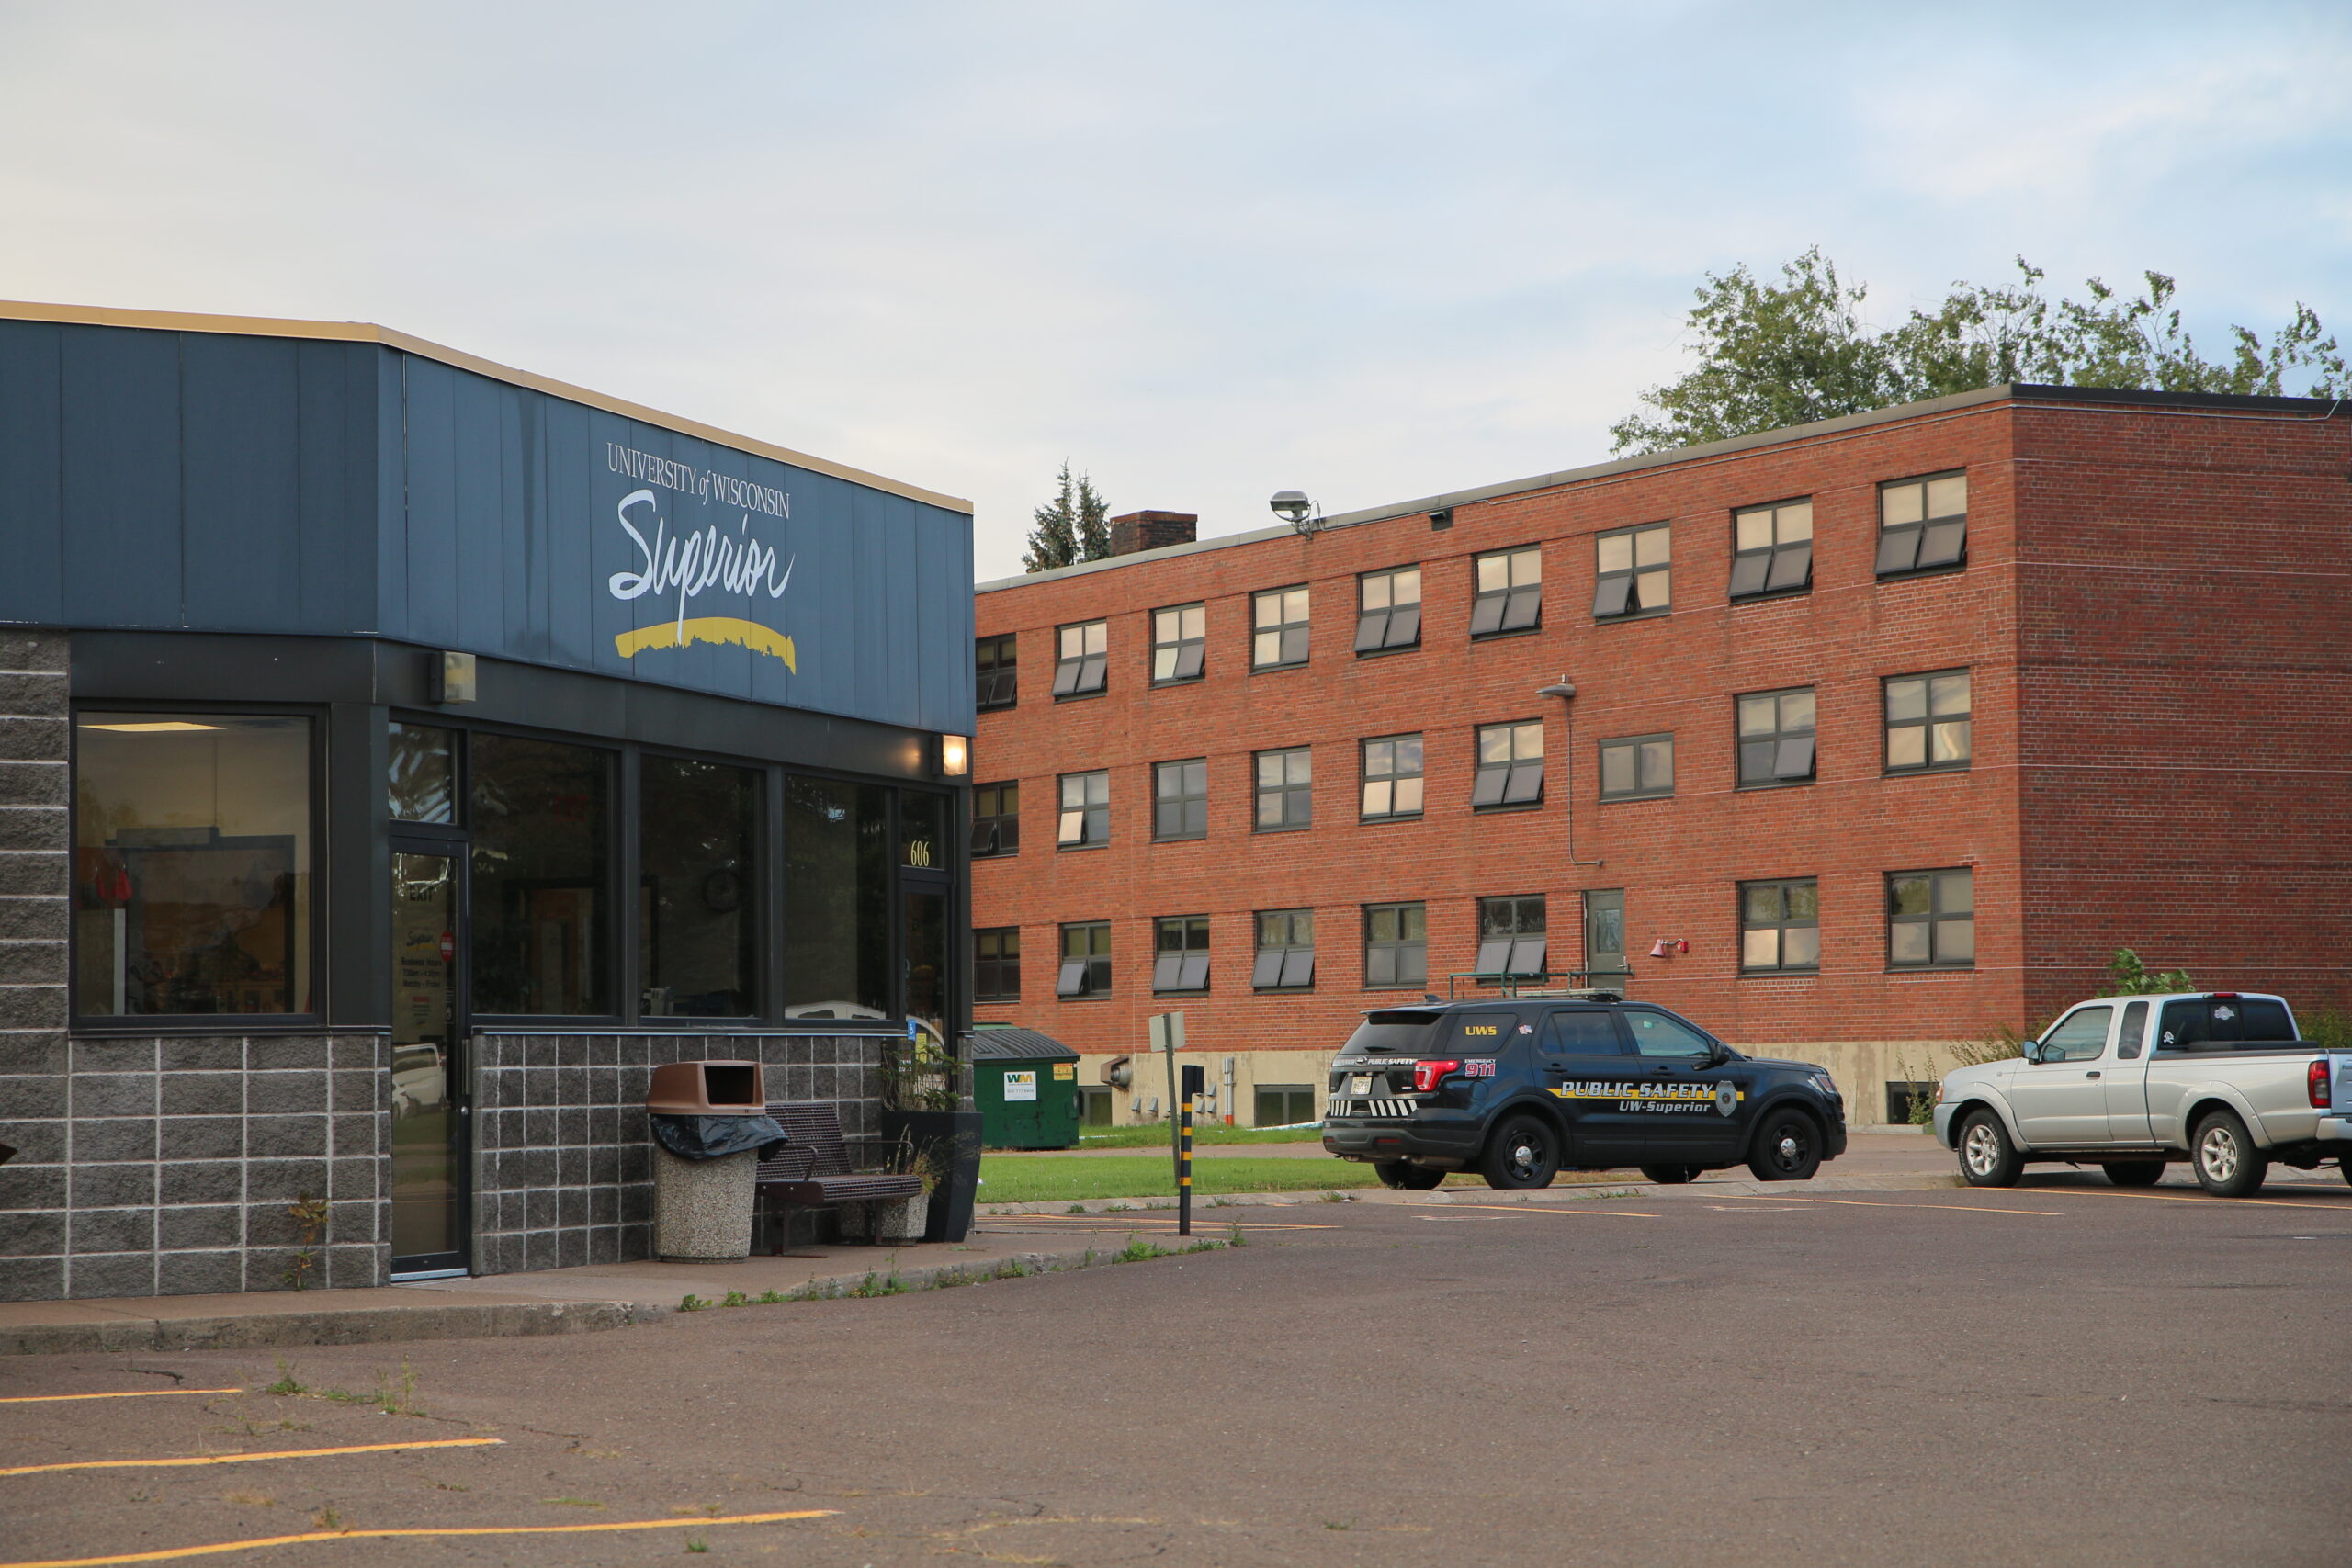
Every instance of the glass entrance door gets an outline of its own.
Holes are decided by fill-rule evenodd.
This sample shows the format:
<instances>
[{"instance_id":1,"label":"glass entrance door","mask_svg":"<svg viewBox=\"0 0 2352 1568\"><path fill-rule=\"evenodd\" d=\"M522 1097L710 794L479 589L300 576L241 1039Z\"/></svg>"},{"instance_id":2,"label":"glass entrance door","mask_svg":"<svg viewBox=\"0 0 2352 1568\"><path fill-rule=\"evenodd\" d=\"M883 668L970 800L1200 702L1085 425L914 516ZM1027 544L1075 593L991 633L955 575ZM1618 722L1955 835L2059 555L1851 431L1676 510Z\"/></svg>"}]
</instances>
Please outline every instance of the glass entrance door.
<instances>
[{"instance_id":1,"label":"glass entrance door","mask_svg":"<svg viewBox=\"0 0 2352 1568\"><path fill-rule=\"evenodd\" d=\"M394 852L392 858L392 1061L391 1065L392 1269L402 1275L464 1269L467 1263L468 1228L465 1222L467 1122L461 1056L463 1021L459 979L459 858L443 852Z\"/></svg>"},{"instance_id":2,"label":"glass entrance door","mask_svg":"<svg viewBox=\"0 0 2352 1568\"><path fill-rule=\"evenodd\" d=\"M947 1043L951 1016L949 983L948 897L946 889L907 878L901 884L902 911L901 952L904 964L904 1008L909 1021L929 1028L940 1043Z\"/></svg>"}]
</instances>

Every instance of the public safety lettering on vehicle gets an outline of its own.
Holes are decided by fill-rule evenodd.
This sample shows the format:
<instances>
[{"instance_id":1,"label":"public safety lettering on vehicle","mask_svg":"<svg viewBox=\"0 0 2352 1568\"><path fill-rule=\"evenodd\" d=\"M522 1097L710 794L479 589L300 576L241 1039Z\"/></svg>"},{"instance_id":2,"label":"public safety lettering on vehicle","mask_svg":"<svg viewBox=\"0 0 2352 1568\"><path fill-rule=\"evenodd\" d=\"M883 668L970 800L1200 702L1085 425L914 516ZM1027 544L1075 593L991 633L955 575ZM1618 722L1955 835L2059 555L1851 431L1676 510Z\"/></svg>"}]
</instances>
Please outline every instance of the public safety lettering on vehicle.
<instances>
[{"instance_id":1,"label":"public safety lettering on vehicle","mask_svg":"<svg viewBox=\"0 0 2352 1568\"><path fill-rule=\"evenodd\" d=\"M1616 1101L1618 1110L1666 1114L1702 1114L1712 1111L1729 1117L1745 1095L1732 1084L1657 1084L1631 1081L1570 1081L1553 1088L1550 1092L1564 1100Z\"/></svg>"}]
</instances>

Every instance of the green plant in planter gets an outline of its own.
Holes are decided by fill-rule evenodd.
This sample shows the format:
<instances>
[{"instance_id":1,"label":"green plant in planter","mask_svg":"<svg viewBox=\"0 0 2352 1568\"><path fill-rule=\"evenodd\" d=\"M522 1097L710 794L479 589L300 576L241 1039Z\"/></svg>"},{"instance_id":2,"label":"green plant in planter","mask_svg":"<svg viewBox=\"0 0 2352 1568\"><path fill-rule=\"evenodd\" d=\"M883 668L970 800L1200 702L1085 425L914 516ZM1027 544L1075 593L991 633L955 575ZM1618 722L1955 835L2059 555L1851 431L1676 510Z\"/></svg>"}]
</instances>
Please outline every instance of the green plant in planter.
<instances>
[{"instance_id":1,"label":"green plant in planter","mask_svg":"<svg viewBox=\"0 0 2352 1568\"><path fill-rule=\"evenodd\" d=\"M959 1089L960 1063L940 1043L927 1035L910 1040L893 1040L885 1044L881 1068L881 1096L886 1108L898 1111L955 1111L962 1107Z\"/></svg>"}]
</instances>

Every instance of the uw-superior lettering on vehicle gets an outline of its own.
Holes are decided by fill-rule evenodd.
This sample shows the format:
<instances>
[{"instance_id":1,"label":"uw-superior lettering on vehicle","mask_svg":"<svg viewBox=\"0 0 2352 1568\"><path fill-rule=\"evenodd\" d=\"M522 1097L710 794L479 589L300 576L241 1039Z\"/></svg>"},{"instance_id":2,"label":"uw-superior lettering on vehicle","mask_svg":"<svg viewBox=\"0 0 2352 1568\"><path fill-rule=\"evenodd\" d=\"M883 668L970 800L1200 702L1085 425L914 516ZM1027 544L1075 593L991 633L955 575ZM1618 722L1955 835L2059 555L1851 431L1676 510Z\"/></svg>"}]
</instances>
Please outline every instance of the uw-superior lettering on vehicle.
<instances>
[{"instance_id":1,"label":"uw-superior lettering on vehicle","mask_svg":"<svg viewBox=\"0 0 2352 1568\"><path fill-rule=\"evenodd\" d=\"M1843 1100L1828 1073L1815 1065L1745 1056L1680 1016L1608 990L1389 1008L1371 1010L1332 1064L1323 1146L1339 1157L1373 1163L1385 1186L1433 1190L1451 1170L1476 1170L1498 1190L1547 1187L1559 1170L1637 1167L1652 1181L1673 1183L1744 1163L1762 1180L1806 1179L1847 1146Z\"/></svg>"},{"instance_id":2,"label":"uw-superior lettering on vehicle","mask_svg":"<svg viewBox=\"0 0 2352 1568\"><path fill-rule=\"evenodd\" d=\"M2206 992L2098 998L2072 1007L2018 1057L1955 1069L1939 1086L1934 1121L1938 1138L1957 1152L1963 1179L1976 1186L2012 1186L2029 1163L2098 1164L2118 1186L2144 1187L2159 1181L2168 1163L2188 1160L2203 1188L2218 1196L2241 1197L2258 1190L2274 1161L2309 1171L2332 1157L2352 1182L2352 1051L2326 1049L2301 1038L2289 1004L2276 995Z\"/></svg>"}]
</instances>

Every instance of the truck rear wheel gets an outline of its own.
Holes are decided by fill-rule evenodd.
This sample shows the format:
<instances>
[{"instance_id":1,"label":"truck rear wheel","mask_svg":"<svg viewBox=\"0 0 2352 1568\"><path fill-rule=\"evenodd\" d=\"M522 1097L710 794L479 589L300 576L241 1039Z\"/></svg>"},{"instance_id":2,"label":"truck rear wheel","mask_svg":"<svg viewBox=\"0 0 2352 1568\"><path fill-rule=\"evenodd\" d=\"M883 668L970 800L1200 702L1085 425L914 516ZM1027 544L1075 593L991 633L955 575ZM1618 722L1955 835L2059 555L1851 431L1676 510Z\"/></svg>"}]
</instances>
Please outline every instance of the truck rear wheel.
<instances>
[{"instance_id":1,"label":"truck rear wheel","mask_svg":"<svg viewBox=\"0 0 2352 1568\"><path fill-rule=\"evenodd\" d=\"M2242 1120L2233 1111L2218 1109L2200 1120L2192 1137L2192 1162L2199 1181L2210 1194L2230 1198L2245 1197L2259 1190L2267 1175L2268 1158L2256 1147Z\"/></svg>"},{"instance_id":2,"label":"truck rear wheel","mask_svg":"<svg viewBox=\"0 0 2352 1568\"><path fill-rule=\"evenodd\" d=\"M1376 1161L1374 1167L1374 1172L1384 1186L1394 1190L1434 1190L1443 1182L1445 1172L1416 1166L1405 1161Z\"/></svg>"},{"instance_id":3,"label":"truck rear wheel","mask_svg":"<svg viewBox=\"0 0 2352 1568\"><path fill-rule=\"evenodd\" d=\"M2013 1187L2021 1176L2024 1164L1998 1115L1987 1109L1973 1111L1962 1125L1957 1147L1963 1179L1970 1185L1983 1187Z\"/></svg>"},{"instance_id":4,"label":"truck rear wheel","mask_svg":"<svg viewBox=\"0 0 2352 1568\"><path fill-rule=\"evenodd\" d=\"M1495 1132L1481 1159L1481 1172L1489 1186L1502 1190L1549 1187L1559 1165L1558 1139L1549 1124L1533 1116L1520 1115L1508 1118Z\"/></svg>"},{"instance_id":5,"label":"truck rear wheel","mask_svg":"<svg viewBox=\"0 0 2352 1568\"><path fill-rule=\"evenodd\" d=\"M2142 1188L2154 1186L2161 1180L2165 1168L2162 1160L2114 1161L2106 1163L2103 1168L2109 1180L2117 1187Z\"/></svg>"}]
</instances>

